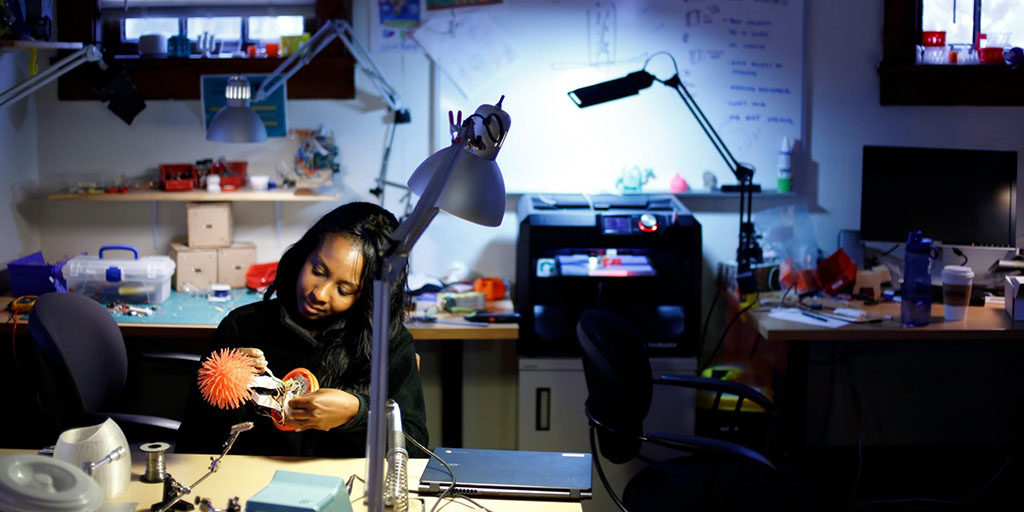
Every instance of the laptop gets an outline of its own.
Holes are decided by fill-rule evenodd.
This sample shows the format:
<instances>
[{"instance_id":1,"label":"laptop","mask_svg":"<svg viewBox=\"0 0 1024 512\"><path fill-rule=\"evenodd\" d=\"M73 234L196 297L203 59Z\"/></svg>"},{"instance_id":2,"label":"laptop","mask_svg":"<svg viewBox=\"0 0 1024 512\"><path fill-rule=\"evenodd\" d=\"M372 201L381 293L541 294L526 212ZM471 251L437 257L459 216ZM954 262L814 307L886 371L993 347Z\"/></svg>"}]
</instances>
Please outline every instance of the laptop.
<instances>
[{"instance_id":1,"label":"laptop","mask_svg":"<svg viewBox=\"0 0 1024 512\"><path fill-rule=\"evenodd\" d=\"M592 498L592 476L591 454L583 453L500 450L436 447L433 452L450 465L455 474L455 492L473 497L486 497L552 499L578 501ZM417 491L424 495L440 495L451 486L452 476L442 463L431 457L421 476Z\"/></svg>"}]
</instances>

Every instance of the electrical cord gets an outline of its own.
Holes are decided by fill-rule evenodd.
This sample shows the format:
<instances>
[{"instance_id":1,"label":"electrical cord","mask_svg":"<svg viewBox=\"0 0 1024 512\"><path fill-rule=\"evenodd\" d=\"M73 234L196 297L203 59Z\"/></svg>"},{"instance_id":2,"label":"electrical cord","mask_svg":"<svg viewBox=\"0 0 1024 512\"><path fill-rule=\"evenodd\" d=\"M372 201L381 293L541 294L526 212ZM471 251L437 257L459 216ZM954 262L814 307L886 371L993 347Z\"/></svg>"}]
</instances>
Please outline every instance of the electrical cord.
<instances>
[{"instance_id":1,"label":"electrical cord","mask_svg":"<svg viewBox=\"0 0 1024 512\"><path fill-rule=\"evenodd\" d=\"M892 247L883 253L879 255L873 256L870 258L865 260L865 266L868 268L872 268L880 264L881 258L886 257L902 245L903 244L897 244Z\"/></svg>"},{"instance_id":2,"label":"electrical cord","mask_svg":"<svg viewBox=\"0 0 1024 512\"><path fill-rule=\"evenodd\" d=\"M750 303L735 314L723 331L718 342L712 352L708 355L706 360L701 364L698 365L697 374L700 375L715 358L723 345L727 334L735 322L745 313L755 305L758 304L760 296L760 290L758 290L755 297Z\"/></svg>"},{"instance_id":3,"label":"electrical cord","mask_svg":"<svg viewBox=\"0 0 1024 512\"><path fill-rule=\"evenodd\" d=\"M716 285L716 292L711 303L705 318L705 320L699 342L699 347L698 354L702 351L705 343L711 316L714 309L721 294L721 287Z\"/></svg>"},{"instance_id":4,"label":"electrical cord","mask_svg":"<svg viewBox=\"0 0 1024 512\"><path fill-rule=\"evenodd\" d=\"M889 499L867 500L853 504L851 508L856 509L879 505L891 505L916 503L944 505L962 505L971 502L983 493L1005 470L1016 457L1016 453L1012 453L1006 458L998 469L984 482L976 489L958 498L943 499L939 498L923 497L897 498Z\"/></svg>"},{"instance_id":5,"label":"electrical cord","mask_svg":"<svg viewBox=\"0 0 1024 512\"><path fill-rule=\"evenodd\" d=\"M411 437L409 434L405 433L405 438L422 451L426 453L431 457L437 460L444 466L451 476L451 485L447 488L438 496L437 500L431 508L430 512L434 512L436 508L444 499L450 495L454 498L462 498L468 501L479 509L483 510L487 512L493 512L486 507L478 503L471 498L463 494L454 491L456 484L456 480L454 471L450 465L440 457Z\"/></svg>"},{"instance_id":6,"label":"electrical cord","mask_svg":"<svg viewBox=\"0 0 1024 512\"><path fill-rule=\"evenodd\" d=\"M966 266L969 260L967 256L965 255L963 251L956 247L951 247L951 249L954 254L963 258L963 260L960 264L960 266Z\"/></svg>"}]
</instances>

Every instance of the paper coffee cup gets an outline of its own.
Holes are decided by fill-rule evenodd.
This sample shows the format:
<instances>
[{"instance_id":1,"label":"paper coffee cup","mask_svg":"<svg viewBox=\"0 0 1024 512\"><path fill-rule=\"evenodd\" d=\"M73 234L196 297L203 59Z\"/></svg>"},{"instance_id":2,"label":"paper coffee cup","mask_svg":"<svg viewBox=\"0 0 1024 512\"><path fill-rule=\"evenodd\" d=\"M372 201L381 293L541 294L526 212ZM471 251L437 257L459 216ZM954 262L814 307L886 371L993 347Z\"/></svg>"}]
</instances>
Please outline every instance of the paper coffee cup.
<instances>
[{"instance_id":1,"label":"paper coffee cup","mask_svg":"<svg viewBox=\"0 0 1024 512\"><path fill-rule=\"evenodd\" d=\"M943 291L943 298L946 321L960 321L966 319L974 274L971 268L963 266L955 266L951 265L944 267L942 271Z\"/></svg>"}]
</instances>

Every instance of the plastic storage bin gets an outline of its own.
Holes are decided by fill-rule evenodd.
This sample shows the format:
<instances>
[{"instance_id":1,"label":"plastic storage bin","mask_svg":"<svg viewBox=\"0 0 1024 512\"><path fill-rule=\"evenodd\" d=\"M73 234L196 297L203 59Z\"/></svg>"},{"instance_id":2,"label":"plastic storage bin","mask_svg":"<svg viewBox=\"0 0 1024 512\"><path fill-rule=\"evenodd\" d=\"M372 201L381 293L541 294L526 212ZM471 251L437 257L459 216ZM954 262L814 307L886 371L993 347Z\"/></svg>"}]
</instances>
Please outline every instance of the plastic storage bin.
<instances>
[{"instance_id":1,"label":"plastic storage bin","mask_svg":"<svg viewBox=\"0 0 1024 512\"><path fill-rule=\"evenodd\" d=\"M7 263L11 287L11 296L16 297L27 295L41 295L48 292L59 291L66 291L61 274L61 269L65 262L54 264L47 264L40 251Z\"/></svg>"},{"instance_id":2,"label":"plastic storage bin","mask_svg":"<svg viewBox=\"0 0 1024 512\"><path fill-rule=\"evenodd\" d=\"M97 256L82 255L69 260L62 270L69 292L86 295L104 304L116 301L140 304L158 304L163 302L170 296L171 280L176 264L167 256L150 256L139 258L137 249L131 246L111 245L101 247ZM132 251L133 259L104 258L104 251L119 250Z\"/></svg>"},{"instance_id":3,"label":"plastic storage bin","mask_svg":"<svg viewBox=\"0 0 1024 512\"><path fill-rule=\"evenodd\" d=\"M166 191L188 191L193 190L196 178L196 172L192 164L185 163L181 164L161 164L160 167L162 188Z\"/></svg>"}]
</instances>

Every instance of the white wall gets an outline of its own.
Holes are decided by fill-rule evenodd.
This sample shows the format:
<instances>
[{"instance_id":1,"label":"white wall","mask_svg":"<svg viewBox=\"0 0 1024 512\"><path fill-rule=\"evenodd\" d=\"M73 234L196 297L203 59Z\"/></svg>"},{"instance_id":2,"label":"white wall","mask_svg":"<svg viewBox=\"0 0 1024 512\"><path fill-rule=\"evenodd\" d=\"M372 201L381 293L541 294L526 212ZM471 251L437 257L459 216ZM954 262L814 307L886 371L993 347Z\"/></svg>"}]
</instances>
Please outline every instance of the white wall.
<instances>
[{"instance_id":1,"label":"white wall","mask_svg":"<svg viewBox=\"0 0 1024 512\"><path fill-rule=\"evenodd\" d=\"M0 219L0 265L39 249L39 231L32 221L33 213L31 204L19 200L38 178L36 126L36 101L30 96L0 111L0 204L4 205ZM5 91L27 77L28 52L21 50L13 51L0 51L0 91Z\"/></svg>"},{"instance_id":2,"label":"white wall","mask_svg":"<svg viewBox=\"0 0 1024 512\"><path fill-rule=\"evenodd\" d=\"M150 204L42 203L46 210L32 224L25 221L29 205L10 202L12 185L37 174L44 187L63 182L63 175L98 172L113 178L154 172L159 163L223 156L249 160L252 172L271 171L280 163L289 166L297 141L277 139L266 145L231 145L204 141L198 101L151 101L130 127L97 102L57 102L53 85L36 95L38 122L33 124L31 99L2 113L3 197L15 214L0 221L15 244L4 244L3 255L20 255L41 247L49 259L95 249L98 243L133 243L146 253L163 253L170 237L184 234L183 203L161 203L158 207L158 226L154 248ZM882 2L855 4L808 1L805 134L805 168L796 170L795 185L801 200L811 206L819 244L826 253L835 249L838 229L858 228L861 151L864 144L981 148L1023 150L1021 107L880 107L876 68L881 58ZM323 123L334 129L342 151L344 199L374 199L367 193L378 171L386 122L383 106L368 79L357 73L357 99L289 101L289 126L311 128ZM452 261L462 261L478 273L512 278L517 221L512 208L500 229L484 229L442 214L428 230L413 254L413 271L441 276ZM412 111L413 123L399 127L389 173L395 181L403 180L431 150L431 140L440 140L439 134L429 134L432 90L430 63L421 53L375 55L388 77L393 81ZM283 230L278 240L270 204L235 204L236 238L258 242L261 260L271 261L331 204L286 204L282 206ZM731 202L694 203L689 204L704 226L706 269L734 256L736 223ZM355 25L362 36L368 25L367 2L355 2ZM388 207L398 210L398 193L390 190ZM15 65L11 53L2 54L5 70ZM762 198L755 203L756 209L778 203Z\"/></svg>"},{"instance_id":3,"label":"white wall","mask_svg":"<svg viewBox=\"0 0 1024 512\"><path fill-rule=\"evenodd\" d=\"M52 184L62 175L99 172L110 176L137 175L162 163L222 156L249 160L252 172L271 171L279 161L290 162L296 141L277 140L265 145L231 145L205 142L197 101L151 101L130 127L97 102L57 102L55 85L36 94L34 114L31 100L0 113L0 200L12 214L0 218L3 234L0 255L5 260L42 248L49 259L97 249L100 243L132 243L149 253L165 253L170 237L184 234L184 204L160 203L154 249L150 205L36 202L46 211L30 222L33 205L12 198L12 188L25 178ZM819 245L827 254L835 249L838 230L859 226L861 147L866 144L1000 149L1024 152L1024 107L880 107L877 67L881 59L883 2L844 2L807 0L803 168L795 170L794 187L811 209ZM368 193L378 172L386 120L374 87L357 73L357 99L342 101L292 101L287 104L290 127L314 128L321 123L333 128L342 152L344 199L373 199ZM432 224L412 254L413 271L442 276L451 261L461 261L480 274L514 278L517 225L513 206L499 229L483 228L443 215ZM446 140L447 134L429 134L434 77L429 61L420 54L374 55L411 110L413 123L399 127L390 167L393 181L402 181L431 151L431 141ZM283 231L278 242L271 204L235 204L236 239L256 241L262 261L272 261L332 204L282 204ZM735 200L685 200L704 227L705 281L711 281L716 262L734 258L737 228ZM357 34L365 40L370 1L356 1L354 17ZM0 52L0 82L7 82L13 65L9 52ZM500 401L514 405L514 385L498 393ZM756 199L755 209L778 205L779 199ZM514 432L496 424L500 439L514 438ZM389 190L389 208L398 211L397 193ZM936 207L948 207L951 198L936 198ZM705 285L705 309L710 301L709 286ZM518 123L513 130L530 129Z\"/></svg>"},{"instance_id":4,"label":"white wall","mask_svg":"<svg viewBox=\"0 0 1024 512\"><path fill-rule=\"evenodd\" d=\"M860 212L861 152L864 144L1012 150L1018 151L1018 183L1022 183L1021 172L1024 167L1024 107L941 107L879 106L879 80L876 69L882 57L883 2L836 2L819 0L810 2L808 25L810 64L807 68L811 85L805 92L810 98L810 139L811 157L817 184L805 198L823 211L813 216L819 244L827 254L836 249L838 229L858 229ZM935 208L956 207L953 198L935 198ZM1018 207L1018 246L1022 245L1020 211ZM901 205L891 205L893 215L899 215ZM964 176L964 186L970 186L971 176ZM799 191L804 184L796 183Z\"/></svg>"}]
</instances>

